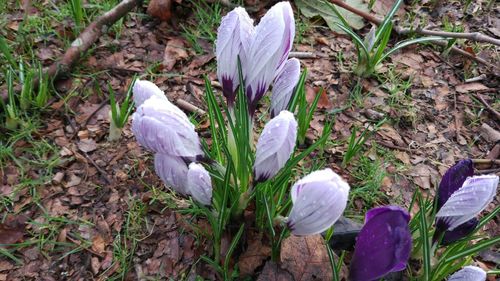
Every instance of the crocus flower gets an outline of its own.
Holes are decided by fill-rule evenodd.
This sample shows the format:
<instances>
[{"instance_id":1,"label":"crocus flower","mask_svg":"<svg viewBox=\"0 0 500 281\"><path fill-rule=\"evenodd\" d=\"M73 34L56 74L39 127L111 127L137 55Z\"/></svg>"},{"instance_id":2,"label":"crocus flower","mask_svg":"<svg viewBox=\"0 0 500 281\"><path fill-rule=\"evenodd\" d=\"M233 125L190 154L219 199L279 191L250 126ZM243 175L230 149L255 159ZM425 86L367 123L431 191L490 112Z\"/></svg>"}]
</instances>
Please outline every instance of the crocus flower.
<instances>
[{"instance_id":1,"label":"crocus flower","mask_svg":"<svg viewBox=\"0 0 500 281\"><path fill-rule=\"evenodd\" d=\"M485 175L481 176L476 176L467 178L460 189L453 193L436 214L437 222L437 228L440 229L453 230L472 219L486 208L488 204L492 201L496 193L499 180L499 177L494 175Z\"/></svg>"},{"instance_id":2,"label":"crocus flower","mask_svg":"<svg viewBox=\"0 0 500 281\"><path fill-rule=\"evenodd\" d=\"M291 195L293 206L287 221L288 226L294 235L310 235L320 233L332 226L339 218L342 214L346 206L350 187L338 174L334 173L331 169L327 169L316 171L311 173L295 183L291 189Z\"/></svg>"},{"instance_id":3,"label":"crocus flower","mask_svg":"<svg viewBox=\"0 0 500 281\"><path fill-rule=\"evenodd\" d=\"M366 281L377 280L389 273L403 270L406 266L411 253L411 233L408 225L410 217L407 211L397 206L385 206L372 209L367 212L365 218L365 224L358 235L352 260L350 270L350 280L355 281Z\"/></svg>"},{"instance_id":4,"label":"crocus flower","mask_svg":"<svg viewBox=\"0 0 500 281\"><path fill-rule=\"evenodd\" d=\"M182 158L176 156L172 156L165 154L156 153L154 159L154 165L156 174L160 177L163 182L174 190L184 195L188 195L187 183L188 167Z\"/></svg>"},{"instance_id":5,"label":"crocus flower","mask_svg":"<svg viewBox=\"0 0 500 281\"><path fill-rule=\"evenodd\" d=\"M192 162L189 166L187 174L187 187L189 192L194 199L202 204L206 205L210 205L212 196L212 186L211 179L209 174L202 165Z\"/></svg>"},{"instance_id":6,"label":"crocus flower","mask_svg":"<svg viewBox=\"0 0 500 281\"><path fill-rule=\"evenodd\" d=\"M198 156L203 154L201 147L199 138L192 123L190 123L186 115L177 107L169 102L154 96L145 101L132 116L132 131L140 144L153 152L194 159Z\"/></svg>"},{"instance_id":7,"label":"crocus flower","mask_svg":"<svg viewBox=\"0 0 500 281\"><path fill-rule=\"evenodd\" d=\"M153 83L149 81L145 80L136 80L132 89L134 102L136 107L138 107L143 104L146 100L153 96L163 99L169 102L164 93L161 89L160 89Z\"/></svg>"},{"instance_id":8,"label":"crocus flower","mask_svg":"<svg viewBox=\"0 0 500 281\"><path fill-rule=\"evenodd\" d=\"M474 266L465 266L465 267L451 275L447 280L450 281L485 281L487 276L486 272L482 269L478 267Z\"/></svg>"},{"instance_id":9,"label":"crocus flower","mask_svg":"<svg viewBox=\"0 0 500 281\"><path fill-rule=\"evenodd\" d=\"M454 192L461 188L467 177L473 176L473 164L470 159L466 159L460 161L446 171L439 185L437 201L437 210L438 212ZM434 243L438 241L440 235L445 231L444 235L441 242L444 246L458 240L470 234L476 227L478 223L477 219L474 218L469 221L459 226L452 231L446 230L442 222L437 223L438 228L434 235L433 239Z\"/></svg>"},{"instance_id":10,"label":"crocus flower","mask_svg":"<svg viewBox=\"0 0 500 281\"><path fill-rule=\"evenodd\" d=\"M255 30L248 53L242 56L242 65L247 97L249 102L249 109L250 115L253 115L258 102L266 92L271 83L283 67L287 59L293 43L295 32L295 25L292 7L288 2L279 2L269 9L260 21Z\"/></svg>"},{"instance_id":11,"label":"crocus flower","mask_svg":"<svg viewBox=\"0 0 500 281\"><path fill-rule=\"evenodd\" d=\"M300 77L300 62L295 58L287 60L284 66L276 78L272 88L271 105L271 117L273 117L280 112L287 109L293 94L294 89Z\"/></svg>"},{"instance_id":12,"label":"crocus flower","mask_svg":"<svg viewBox=\"0 0 500 281\"><path fill-rule=\"evenodd\" d=\"M250 46L250 41L254 30L253 21L246 12L244 8L237 7L221 19L221 24L218 29L215 50L217 65L217 71L218 79L222 86L223 93L227 100L229 107L234 103L237 88L239 84L239 79L237 62L238 56L244 60Z\"/></svg>"},{"instance_id":13,"label":"crocus flower","mask_svg":"<svg viewBox=\"0 0 500 281\"><path fill-rule=\"evenodd\" d=\"M292 113L288 111L281 111L279 115L269 121L265 126L258 140L256 148L256 158L254 164L254 178L256 183L264 181L275 176L281 168L283 168L293 152L295 146L297 134L297 123Z\"/></svg>"}]
</instances>

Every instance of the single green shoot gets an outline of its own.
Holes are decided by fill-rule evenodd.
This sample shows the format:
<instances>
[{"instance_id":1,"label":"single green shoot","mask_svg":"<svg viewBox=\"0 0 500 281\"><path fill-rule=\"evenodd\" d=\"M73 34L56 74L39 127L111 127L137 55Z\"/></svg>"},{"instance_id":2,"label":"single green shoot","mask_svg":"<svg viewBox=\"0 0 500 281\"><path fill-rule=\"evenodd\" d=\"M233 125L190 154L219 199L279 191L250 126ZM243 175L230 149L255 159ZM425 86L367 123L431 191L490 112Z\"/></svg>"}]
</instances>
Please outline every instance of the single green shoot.
<instances>
[{"instance_id":1,"label":"single green shoot","mask_svg":"<svg viewBox=\"0 0 500 281\"><path fill-rule=\"evenodd\" d=\"M125 126L132 111L134 106L134 103L131 98L132 96L132 88L135 81L131 83L128 89L124 99L120 105L117 101L115 96L115 92L112 88L110 84L108 84L109 97L110 101L110 126L108 138L109 141L115 141L119 140L124 126Z\"/></svg>"},{"instance_id":2,"label":"single green shoot","mask_svg":"<svg viewBox=\"0 0 500 281\"><path fill-rule=\"evenodd\" d=\"M85 23L84 21L85 19L85 11L83 7L83 0L70 0L69 2L71 9L71 11L72 15L76 29L77 33L78 32L82 29Z\"/></svg>"},{"instance_id":3,"label":"single green shoot","mask_svg":"<svg viewBox=\"0 0 500 281\"><path fill-rule=\"evenodd\" d=\"M385 118L374 125L373 130L369 130L369 128L365 128L361 133L359 137L357 137L358 129L357 127L353 127L351 135L349 139L347 150L344 155L342 163L342 167L346 167L348 163L350 163L351 159L357 155L358 155L361 150L363 146L370 137L385 123L387 119Z\"/></svg>"}]
</instances>

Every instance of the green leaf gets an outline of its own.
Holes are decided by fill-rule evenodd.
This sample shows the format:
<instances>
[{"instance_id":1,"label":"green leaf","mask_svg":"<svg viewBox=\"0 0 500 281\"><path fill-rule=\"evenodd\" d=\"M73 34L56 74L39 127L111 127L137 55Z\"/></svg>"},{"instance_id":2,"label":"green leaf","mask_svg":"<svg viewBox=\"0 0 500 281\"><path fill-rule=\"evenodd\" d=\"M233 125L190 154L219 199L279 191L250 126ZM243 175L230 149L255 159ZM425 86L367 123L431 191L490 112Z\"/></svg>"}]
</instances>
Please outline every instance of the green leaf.
<instances>
[{"instance_id":1,"label":"green leaf","mask_svg":"<svg viewBox=\"0 0 500 281\"><path fill-rule=\"evenodd\" d=\"M331 30L340 33L344 33L344 31L338 27L335 23L343 23L332 9L330 3L325 0L296 0L295 3L298 8L303 15L308 18L319 17L323 18ZM361 29L364 25L363 18L340 7L335 7L341 15L350 26L355 29ZM359 10L369 12L368 5L361 0L346 0L345 2L350 6Z\"/></svg>"}]
</instances>

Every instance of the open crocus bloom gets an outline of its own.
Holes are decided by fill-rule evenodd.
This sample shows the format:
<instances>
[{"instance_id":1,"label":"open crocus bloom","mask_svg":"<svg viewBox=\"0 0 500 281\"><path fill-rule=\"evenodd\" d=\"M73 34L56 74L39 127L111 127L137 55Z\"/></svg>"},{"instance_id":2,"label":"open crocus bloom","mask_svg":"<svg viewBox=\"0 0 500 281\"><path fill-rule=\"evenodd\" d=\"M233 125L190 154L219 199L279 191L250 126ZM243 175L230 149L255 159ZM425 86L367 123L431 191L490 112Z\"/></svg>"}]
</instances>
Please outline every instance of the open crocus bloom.
<instances>
[{"instance_id":1,"label":"open crocus bloom","mask_svg":"<svg viewBox=\"0 0 500 281\"><path fill-rule=\"evenodd\" d=\"M143 80L136 80L132 89L134 102L136 107L138 107L144 103L145 101L153 96L157 97L166 101L169 102L164 93L158 86L153 83L149 81Z\"/></svg>"},{"instance_id":2,"label":"open crocus bloom","mask_svg":"<svg viewBox=\"0 0 500 281\"><path fill-rule=\"evenodd\" d=\"M472 219L485 209L495 196L499 180L499 177L494 175L485 175L481 176L476 176L467 178L460 189L454 192L448 199L436 214L437 222L436 224L438 229L455 230L461 225Z\"/></svg>"},{"instance_id":3,"label":"open crocus bloom","mask_svg":"<svg viewBox=\"0 0 500 281\"><path fill-rule=\"evenodd\" d=\"M141 145L154 152L193 159L203 154L199 138L196 132L194 126L183 112L177 107L169 102L154 96L143 103L132 116L132 130L137 140Z\"/></svg>"},{"instance_id":4,"label":"open crocus bloom","mask_svg":"<svg viewBox=\"0 0 500 281\"><path fill-rule=\"evenodd\" d=\"M216 56L218 64L218 77L229 105L231 107L235 98L235 91L241 82L238 78L237 59L240 58L245 87L249 105L249 114L253 115L258 102L267 91L270 85L285 65L294 40L295 26L293 11L288 2L279 2L269 9L257 26L253 28L253 22L243 8L236 8L222 19L218 32L216 43Z\"/></svg>"},{"instance_id":5,"label":"open crocus bloom","mask_svg":"<svg viewBox=\"0 0 500 281\"><path fill-rule=\"evenodd\" d=\"M350 276L350 280L355 281L366 281L377 280L389 273L403 270L406 266L411 253L411 234L408 225L410 217L407 211L397 206L385 206L372 209L367 212L365 219L365 224L358 235L356 243L353 257L351 261Z\"/></svg>"},{"instance_id":6,"label":"open crocus bloom","mask_svg":"<svg viewBox=\"0 0 500 281\"><path fill-rule=\"evenodd\" d=\"M293 152L295 147L297 132L297 123L292 113L288 111L281 111L280 114L268 122L265 126L259 138L256 148L256 157L254 165L254 178L256 183L264 181L275 176L281 168L283 168Z\"/></svg>"},{"instance_id":7,"label":"open crocus bloom","mask_svg":"<svg viewBox=\"0 0 500 281\"><path fill-rule=\"evenodd\" d=\"M450 276L447 280L450 281L485 281L487 276L486 272L482 269L478 267L472 266L465 266L464 268L456 272Z\"/></svg>"},{"instance_id":8,"label":"open crocus bloom","mask_svg":"<svg viewBox=\"0 0 500 281\"><path fill-rule=\"evenodd\" d=\"M211 179L209 174L202 165L193 162L189 165L189 169L187 173L187 187L191 195L194 199L202 204L206 205L210 205L212 196L212 186Z\"/></svg>"},{"instance_id":9,"label":"open crocus bloom","mask_svg":"<svg viewBox=\"0 0 500 281\"><path fill-rule=\"evenodd\" d=\"M294 235L310 235L320 233L332 226L339 218L342 214L346 206L350 189L348 184L338 175L330 169L321 170L313 172L298 181L292 186L291 195L293 206L287 221L288 226Z\"/></svg>"}]
</instances>

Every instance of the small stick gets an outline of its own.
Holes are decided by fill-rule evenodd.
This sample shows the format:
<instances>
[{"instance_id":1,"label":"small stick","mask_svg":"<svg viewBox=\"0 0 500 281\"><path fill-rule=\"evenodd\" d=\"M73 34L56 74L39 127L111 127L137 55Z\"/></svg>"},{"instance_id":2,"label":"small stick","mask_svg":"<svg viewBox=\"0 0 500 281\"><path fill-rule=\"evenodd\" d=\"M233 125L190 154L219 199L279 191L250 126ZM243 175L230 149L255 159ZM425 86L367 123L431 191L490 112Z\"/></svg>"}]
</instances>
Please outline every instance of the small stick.
<instances>
[{"instance_id":1,"label":"small stick","mask_svg":"<svg viewBox=\"0 0 500 281\"><path fill-rule=\"evenodd\" d=\"M483 74L479 75L479 76L467 79L465 79L465 83L469 83L481 81L485 79L486 79L487 76L484 74Z\"/></svg>"},{"instance_id":2,"label":"small stick","mask_svg":"<svg viewBox=\"0 0 500 281\"><path fill-rule=\"evenodd\" d=\"M307 59L316 58L316 55L311 52L290 52L289 54L289 58Z\"/></svg>"},{"instance_id":3,"label":"small stick","mask_svg":"<svg viewBox=\"0 0 500 281\"><path fill-rule=\"evenodd\" d=\"M500 120L500 113L497 111L486 102L482 96L478 94L474 94L474 98L475 96L486 108L489 111L493 114L494 114L497 120Z\"/></svg>"},{"instance_id":4,"label":"small stick","mask_svg":"<svg viewBox=\"0 0 500 281\"><path fill-rule=\"evenodd\" d=\"M398 146L388 143L381 141L376 141L376 143L383 146L388 148L393 149L404 151L409 153L413 152L408 148L406 148L404 147Z\"/></svg>"},{"instance_id":5,"label":"small stick","mask_svg":"<svg viewBox=\"0 0 500 281\"><path fill-rule=\"evenodd\" d=\"M89 155L84 151L80 149L79 149L87 160L96 168L103 177L107 183L107 184L111 184L112 183L110 179L108 178L107 174L102 168L97 165L93 159L91 159Z\"/></svg>"},{"instance_id":6,"label":"small stick","mask_svg":"<svg viewBox=\"0 0 500 281\"><path fill-rule=\"evenodd\" d=\"M488 164L493 165L491 164L496 164L500 165L500 159L471 159L474 164Z\"/></svg>"},{"instance_id":7,"label":"small stick","mask_svg":"<svg viewBox=\"0 0 500 281\"><path fill-rule=\"evenodd\" d=\"M180 108L192 113L195 113L201 116L206 115L206 111L180 98L175 101Z\"/></svg>"}]
</instances>

